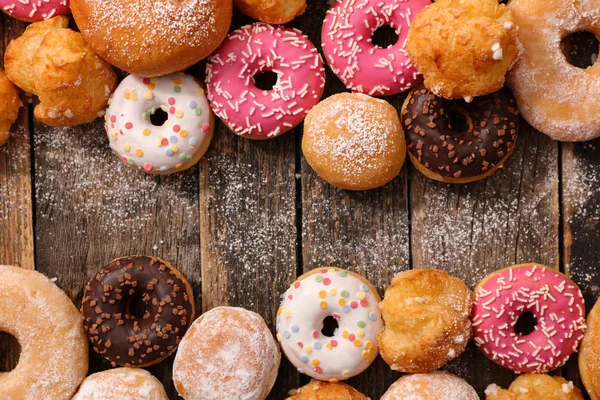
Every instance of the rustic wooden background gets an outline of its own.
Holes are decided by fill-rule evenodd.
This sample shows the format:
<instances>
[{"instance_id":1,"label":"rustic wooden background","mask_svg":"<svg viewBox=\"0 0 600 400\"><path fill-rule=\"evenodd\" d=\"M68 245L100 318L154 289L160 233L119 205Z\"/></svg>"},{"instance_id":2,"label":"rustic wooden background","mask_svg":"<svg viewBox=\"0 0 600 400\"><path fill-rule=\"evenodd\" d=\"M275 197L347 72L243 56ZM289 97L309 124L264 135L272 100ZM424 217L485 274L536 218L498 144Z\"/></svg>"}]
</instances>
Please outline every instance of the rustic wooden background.
<instances>
[{"instance_id":1,"label":"rustic wooden background","mask_svg":"<svg viewBox=\"0 0 600 400\"><path fill-rule=\"evenodd\" d=\"M492 271L520 262L539 262L566 272L583 289L589 311L598 295L600 248L596 243L600 226L599 154L596 141L579 144L560 144L522 123L516 151L504 168L485 181L456 187L428 180L407 164L398 178L382 189L357 194L336 189L319 180L302 157L300 146L302 126L274 140L255 142L233 136L220 122L210 151L196 168L168 177L147 176L125 166L109 150L101 120L76 128L58 129L45 126L32 119L32 101L23 95L24 106L9 143L0 149L0 262L38 270L51 277L79 304L85 284L99 268L120 255L143 254L161 257L177 266L191 282L196 295L197 309L205 311L219 305L243 306L261 314L272 328L281 292L301 273L325 265L344 266L367 276L382 293L395 273L411 268L440 268L465 280L470 287ZM468 380L481 395L490 382L508 386L515 375L489 361L471 344L467 352L444 368ZM373 399L378 399L398 376L379 358L366 372L348 382ZM321 0L312 0L306 13L288 25L302 29L318 47L322 20L329 3ZM308 382L284 359L271 399L283 399L288 391ZM6 334L0 334L0 372L13 369L18 359L18 343ZM22 33L26 24L0 15L1 55L9 41ZM171 379L172 358L149 370L162 380L172 399L177 398ZM575 357L559 372L581 387ZM326 95L345 90L340 81L329 71ZM90 373L108 368L108 363L91 353ZM252 21L236 14L234 27ZM404 95L387 99L400 108ZM194 70L202 77L202 65Z\"/></svg>"}]
</instances>

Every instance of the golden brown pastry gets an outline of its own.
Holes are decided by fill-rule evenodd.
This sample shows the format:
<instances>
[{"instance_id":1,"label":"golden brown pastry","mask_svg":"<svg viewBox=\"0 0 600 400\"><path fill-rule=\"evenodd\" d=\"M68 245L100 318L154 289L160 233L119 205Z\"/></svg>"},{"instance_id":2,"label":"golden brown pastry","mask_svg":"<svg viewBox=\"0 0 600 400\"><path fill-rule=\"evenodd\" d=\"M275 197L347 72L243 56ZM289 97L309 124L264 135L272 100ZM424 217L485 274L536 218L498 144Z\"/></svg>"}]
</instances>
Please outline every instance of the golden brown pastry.
<instances>
[{"instance_id":1,"label":"golden brown pastry","mask_svg":"<svg viewBox=\"0 0 600 400\"><path fill-rule=\"evenodd\" d=\"M161 382L144 369L138 368L117 368L92 374L84 380L75 396L70 400L100 400L104 399L125 400L168 400L168 397Z\"/></svg>"},{"instance_id":2,"label":"golden brown pastry","mask_svg":"<svg viewBox=\"0 0 600 400\"><path fill-rule=\"evenodd\" d=\"M585 387L592 400L600 400L600 320L598 316L600 312L600 301L597 301L587 317L587 329L584 335L579 351L579 369L582 380Z\"/></svg>"},{"instance_id":3,"label":"golden brown pastry","mask_svg":"<svg viewBox=\"0 0 600 400\"><path fill-rule=\"evenodd\" d=\"M334 383L313 380L308 384L296 390L291 391L289 397L285 400L369 400L366 396L362 394L355 389L348 385L340 382Z\"/></svg>"},{"instance_id":4,"label":"golden brown pastry","mask_svg":"<svg viewBox=\"0 0 600 400\"><path fill-rule=\"evenodd\" d=\"M68 28L68 17L60 16L48 20L31 24L22 36L9 43L5 56L6 73L10 80L22 89L39 97L40 103L34 110L34 115L39 121L52 126L72 126L89 122L102 115L109 98L117 83L117 77L111 66L97 56L78 33Z\"/></svg>"},{"instance_id":5,"label":"golden brown pastry","mask_svg":"<svg viewBox=\"0 0 600 400\"><path fill-rule=\"evenodd\" d=\"M583 400L583 396L581 390L573 385L573 383L559 376L552 376L545 374L523 374L518 377L510 386L507 390L501 388L494 384L489 385L485 390L486 400Z\"/></svg>"},{"instance_id":6,"label":"golden brown pastry","mask_svg":"<svg viewBox=\"0 0 600 400\"><path fill-rule=\"evenodd\" d=\"M473 295L463 281L440 270L430 269L417 269L399 273L394 277L384 296L380 306L386 329L379 335L380 354L393 370L412 373L432 371L441 367L451 360L459 356L464 350L472 335L471 324L469 318L474 300Z\"/></svg>"},{"instance_id":7,"label":"golden brown pastry","mask_svg":"<svg viewBox=\"0 0 600 400\"><path fill-rule=\"evenodd\" d=\"M305 0L234 0L234 5L245 14L260 21L272 24L283 24L288 22L301 15L305 10L307 5Z\"/></svg>"},{"instance_id":8,"label":"golden brown pastry","mask_svg":"<svg viewBox=\"0 0 600 400\"><path fill-rule=\"evenodd\" d=\"M10 126L16 121L21 103L18 93L15 87L7 78L3 70L0 68L0 146L2 146L8 139L10 135Z\"/></svg>"},{"instance_id":9,"label":"golden brown pastry","mask_svg":"<svg viewBox=\"0 0 600 400\"><path fill-rule=\"evenodd\" d=\"M435 94L448 99L463 98L469 99L498 91L504 84L506 72L512 67L519 57L520 45L511 13L507 7L496 0L439 0L421 11L414 20L409 31L407 47L411 60L424 77L424 85Z\"/></svg>"}]
</instances>

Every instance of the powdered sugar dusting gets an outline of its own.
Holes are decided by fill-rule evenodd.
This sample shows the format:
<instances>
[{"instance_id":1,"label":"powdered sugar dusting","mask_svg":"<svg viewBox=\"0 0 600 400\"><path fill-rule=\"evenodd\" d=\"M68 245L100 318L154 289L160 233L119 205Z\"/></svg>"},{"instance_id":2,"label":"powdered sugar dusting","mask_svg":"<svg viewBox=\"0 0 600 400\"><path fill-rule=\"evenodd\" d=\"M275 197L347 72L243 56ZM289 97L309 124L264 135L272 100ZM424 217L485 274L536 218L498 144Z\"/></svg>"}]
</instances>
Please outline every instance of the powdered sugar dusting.
<instances>
[{"instance_id":1,"label":"powdered sugar dusting","mask_svg":"<svg viewBox=\"0 0 600 400\"><path fill-rule=\"evenodd\" d=\"M26 215L30 212L29 207L29 203L21 197L25 194L15 190L23 185L23 165L29 160L30 154L30 146L28 140L28 131L22 126L14 125L11 133L11 137L6 145L0 146L0 160L6 160L0 168L7 168L2 173L0 179L0 223L7 221L12 218L19 218ZM28 179L27 175L24 179Z\"/></svg>"},{"instance_id":2,"label":"powdered sugar dusting","mask_svg":"<svg viewBox=\"0 0 600 400\"><path fill-rule=\"evenodd\" d=\"M416 374L404 376L394 383L383 396L380 400L480 400L475 391L467 382L460 378L445 372L437 371L425 374Z\"/></svg>"},{"instance_id":3,"label":"powdered sugar dusting","mask_svg":"<svg viewBox=\"0 0 600 400\"><path fill-rule=\"evenodd\" d=\"M162 385L159 381L148 372L142 369L130 368L118 368L93 374L86 378L72 400L138 400L142 399L147 400L169 400Z\"/></svg>"}]
</instances>

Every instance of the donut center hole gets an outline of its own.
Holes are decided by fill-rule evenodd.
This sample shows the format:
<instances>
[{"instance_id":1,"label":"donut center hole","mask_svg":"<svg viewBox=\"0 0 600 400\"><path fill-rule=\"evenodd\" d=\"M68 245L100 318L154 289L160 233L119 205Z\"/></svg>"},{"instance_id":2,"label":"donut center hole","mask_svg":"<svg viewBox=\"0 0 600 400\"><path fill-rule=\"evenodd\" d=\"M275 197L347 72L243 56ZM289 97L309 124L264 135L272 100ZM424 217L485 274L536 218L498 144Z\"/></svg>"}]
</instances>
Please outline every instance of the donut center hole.
<instances>
[{"instance_id":1,"label":"donut center hole","mask_svg":"<svg viewBox=\"0 0 600 400\"><path fill-rule=\"evenodd\" d=\"M168 119L168 115L165 111L160 108L154 110L154 112L150 114L150 120L153 126L163 126Z\"/></svg>"},{"instance_id":2,"label":"donut center hole","mask_svg":"<svg viewBox=\"0 0 600 400\"><path fill-rule=\"evenodd\" d=\"M129 301L126 309L126 313L136 320L141 320L147 312L148 307L141 296L133 296Z\"/></svg>"},{"instance_id":3,"label":"donut center hole","mask_svg":"<svg viewBox=\"0 0 600 400\"><path fill-rule=\"evenodd\" d=\"M254 83L256 87L262 90L268 91L273 89L277 83L278 79L278 74L272 71L264 71L257 73L254 77Z\"/></svg>"},{"instance_id":4,"label":"donut center hole","mask_svg":"<svg viewBox=\"0 0 600 400\"><path fill-rule=\"evenodd\" d=\"M379 28L375 30L371 39L373 45L380 48L386 48L390 47L394 45L399 41L399 37L396 31L392 26L388 25L384 25Z\"/></svg>"},{"instance_id":5,"label":"donut center hole","mask_svg":"<svg viewBox=\"0 0 600 400\"><path fill-rule=\"evenodd\" d=\"M600 50L600 42L596 35L588 31L580 31L571 34L562 39L560 46L563 53L569 63L577 68L586 69L596 64L598 58L598 54Z\"/></svg>"},{"instance_id":6,"label":"donut center hole","mask_svg":"<svg viewBox=\"0 0 600 400\"><path fill-rule=\"evenodd\" d=\"M524 336L528 335L534 331L537 324L537 320L533 313L528 311L519 316L514 326L514 329L517 334Z\"/></svg>"},{"instance_id":7,"label":"donut center hole","mask_svg":"<svg viewBox=\"0 0 600 400\"><path fill-rule=\"evenodd\" d=\"M4 332L0 332L0 373L10 372L15 369L19 361L21 350L20 344L16 338L12 335Z\"/></svg>"},{"instance_id":8,"label":"donut center hole","mask_svg":"<svg viewBox=\"0 0 600 400\"><path fill-rule=\"evenodd\" d=\"M448 116L448 120L449 128L459 133L466 133L470 130L469 121L468 117L461 111L456 110L450 112Z\"/></svg>"},{"instance_id":9,"label":"donut center hole","mask_svg":"<svg viewBox=\"0 0 600 400\"><path fill-rule=\"evenodd\" d=\"M338 321L332 316L327 316L323 321L323 325L321 331L322 334L326 337L333 337L338 329L339 327Z\"/></svg>"}]
</instances>

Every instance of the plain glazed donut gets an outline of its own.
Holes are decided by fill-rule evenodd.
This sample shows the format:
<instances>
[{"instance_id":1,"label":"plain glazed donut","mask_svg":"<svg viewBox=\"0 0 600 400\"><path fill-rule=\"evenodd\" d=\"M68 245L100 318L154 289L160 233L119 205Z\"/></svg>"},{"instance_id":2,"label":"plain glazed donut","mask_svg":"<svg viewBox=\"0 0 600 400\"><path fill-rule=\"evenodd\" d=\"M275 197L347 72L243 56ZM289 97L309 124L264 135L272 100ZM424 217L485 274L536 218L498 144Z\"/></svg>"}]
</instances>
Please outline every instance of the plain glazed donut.
<instances>
[{"instance_id":1,"label":"plain glazed donut","mask_svg":"<svg viewBox=\"0 0 600 400\"><path fill-rule=\"evenodd\" d=\"M519 264L495 272L483 279L475 289L476 301L472 314L475 344L493 361L517 373L544 373L560 367L567 361L572 353L576 351L585 329L585 305L581 292L576 284L559 272L548 267L538 264ZM515 327L520 316L527 313L532 314L536 321L533 331L527 334L518 333Z\"/></svg>"},{"instance_id":2,"label":"plain glazed donut","mask_svg":"<svg viewBox=\"0 0 600 400\"><path fill-rule=\"evenodd\" d=\"M82 303L82 310L85 330L95 351L110 361L113 367L119 365L127 367L146 367L162 361L173 353L187 330L194 316L194 299L191 287L185 278L172 266L157 258L144 256L132 256L116 259L102 269L86 286ZM138 319L131 315L130 304L136 299L140 299L146 308L142 318Z\"/></svg>"},{"instance_id":3,"label":"plain glazed donut","mask_svg":"<svg viewBox=\"0 0 600 400\"><path fill-rule=\"evenodd\" d=\"M131 75L124 79L117 88L110 100L105 116L105 127L110 143L110 147L126 164L143 171L156 174L167 174L182 171L195 165L208 149L214 132L214 115L209 107L204 88L190 75L180 73L156 78L143 78ZM169 116L162 126L154 126L150 118L158 109L162 110Z\"/></svg>"},{"instance_id":4,"label":"plain glazed donut","mask_svg":"<svg viewBox=\"0 0 600 400\"><path fill-rule=\"evenodd\" d=\"M13 84L8 80L2 69L0 69L0 147L9 139L11 126L17 119L21 105L21 101L17 91Z\"/></svg>"},{"instance_id":5,"label":"plain glazed donut","mask_svg":"<svg viewBox=\"0 0 600 400\"><path fill-rule=\"evenodd\" d=\"M138 368L117 368L110 370L96 373L89 376L84 380L78 391L71 400L169 400L162 384L153 376L148 371Z\"/></svg>"},{"instance_id":6,"label":"plain glazed donut","mask_svg":"<svg viewBox=\"0 0 600 400\"><path fill-rule=\"evenodd\" d=\"M508 5L519 28L518 36L524 47L524 54L507 76L507 81L515 96L523 117L530 125L554 139L564 141L587 141L600 136L600 63L586 69L581 69L571 65L561 51L561 40L570 34L579 31L589 31L600 37L599 1L557 0L538 1L532 0L511 0Z\"/></svg>"},{"instance_id":7,"label":"plain glazed donut","mask_svg":"<svg viewBox=\"0 0 600 400\"><path fill-rule=\"evenodd\" d=\"M0 9L10 16L25 22L35 22L51 18L58 15L66 15L70 13L70 0L0 0Z\"/></svg>"},{"instance_id":8,"label":"plain glazed donut","mask_svg":"<svg viewBox=\"0 0 600 400\"><path fill-rule=\"evenodd\" d=\"M0 372L0 398L10 400L35 400L39 399L70 400L88 372L88 345L82 325L81 318L76 308L64 292L49 279L40 273L15 267L0 265L0 331L10 334L18 340L21 350L19 361L15 369L6 373Z\"/></svg>"},{"instance_id":9,"label":"plain glazed donut","mask_svg":"<svg viewBox=\"0 0 600 400\"><path fill-rule=\"evenodd\" d=\"M232 399L265 400L276 380L281 357L280 352L271 332L260 315L242 308L226 307L218 307L205 313L194 322L183 339L174 361L173 372L173 380L178 393L186 400L211 400Z\"/></svg>"},{"instance_id":10,"label":"plain glazed donut","mask_svg":"<svg viewBox=\"0 0 600 400\"><path fill-rule=\"evenodd\" d=\"M310 383L298 389L290 391L289 396L286 400L368 400L370 399L347 384L340 382L335 383L312 380Z\"/></svg>"},{"instance_id":11,"label":"plain glazed donut","mask_svg":"<svg viewBox=\"0 0 600 400\"><path fill-rule=\"evenodd\" d=\"M100 56L111 64L132 74L149 77L160 76L182 71L203 59L215 50L226 36L232 19L232 0L149 1L145 0L71 0L71 6L73 15L78 27L88 43Z\"/></svg>"},{"instance_id":12,"label":"plain glazed donut","mask_svg":"<svg viewBox=\"0 0 600 400\"><path fill-rule=\"evenodd\" d=\"M579 370L581 378L590 397L594 400L600 400L600 320L599 316L600 312L600 301L596 301L595 305L590 312L587 319L587 329L580 346L578 362L579 362Z\"/></svg>"},{"instance_id":13,"label":"plain glazed donut","mask_svg":"<svg viewBox=\"0 0 600 400\"><path fill-rule=\"evenodd\" d=\"M544 374L523 374L516 378L507 390L501 388L494 384L490 384L485 390L486 400L584 400L581 390L574 386L573 382L565 379L559 376L552 376Z\"/></svg>"},{"instance_id":14,"label":"plain glazed donut","mask_svg":"<svg viewBox=\"0 0 600 400\"><path fill-rule=\"evenodd\" d=\"M300 15L305 11L307 5L305 0L234 0L234 5L245 14L260 21L271 24L283 24L288 22Z\"/></svg>"},{"instance_id":15,"label":"plain glazed donut","mask_svg":"<svg viewBox=\"0 0 600 400\"><path fill-rule=\"evenodd\" d=\"M474 389L464 380L447 372L435 371L430 373L406 375L402 377L391 386L380 400L480 400Z\"/></svg>"},{"instance_id":16,"label":"plain glazed donut","mask_svg":"<svg viewBox=\"0 0 600 400\"><path fill-rule=\"evenodd\" d=\"M231 33L218 50L210 59L206 68L206 79L209 100L215 113L235 134L251 139L269 139L285 133L301 123L308 112L320 99L323 93L325 82L325 73L321 56L308 38L299 31L282 27L275 27L261 23L245 26ZM271 90L262 90L255 86L254 79L256 75L265 72L273 72L277 74L277 82Z\"/></svg>"},{"instance_id":17,"label":"plain glazed donut","mask_svg":"<svg viewBox=\"0 0 600 400\"><path fill-rule=\"evenodd\" d=\"M411 22L419 11L431 4L430 0L369 0L365 1L345 0L337 0L328 12L323 24L322 43L324 54L332 70L350 90L374 96L389 96L405 91L422 79L417 70L412 64L406 50L406 40ZM378 47L372 43L373 34L383 26L391 26L398 36L398 42L386 48Z\"/></svg>"},{"instance_id":18,"label":"plain glazed donut","mask_svg":"<svg viewBox=\"0 0 600 400\"><path fill-rule=\"evenodd\" d=\"M519 116L515 100L508 89L504 88L498 92L485 96L475 98L470 104L462 100L448 100L436 96L422 85L411 91L404 103L401 115L402 126L406 136L409 157L416 168L428 178L447 183L468 183L486 178L502 167L514 150L518 134ZM463 132L452 126L452 117L455 113L462 115L466 122L467 131Z\"/></svg>"},{"instance_id":19,"label":"plain glazed donut","mask_svg":"<svg viewBox=\"0 0 600 400\"><path fill-rule=\"evenodd\" d=\"M359 374L371 364L378 354L378 344L377 335L384 329L379 308L380 298L375 288L364 278L352 272L340 268L326 267L313 270L299 277L283 295L277 318L277 337L286 356L299 372L320 380L335 382L346 379ZM336 322L337 327L332 334L323 331L325 320L332 317Z\"/></svg>"}]
</instances>

